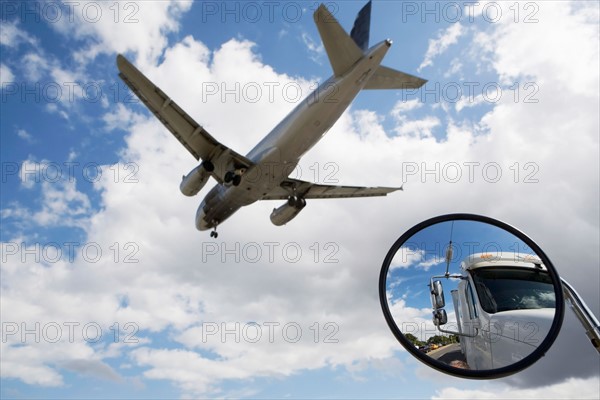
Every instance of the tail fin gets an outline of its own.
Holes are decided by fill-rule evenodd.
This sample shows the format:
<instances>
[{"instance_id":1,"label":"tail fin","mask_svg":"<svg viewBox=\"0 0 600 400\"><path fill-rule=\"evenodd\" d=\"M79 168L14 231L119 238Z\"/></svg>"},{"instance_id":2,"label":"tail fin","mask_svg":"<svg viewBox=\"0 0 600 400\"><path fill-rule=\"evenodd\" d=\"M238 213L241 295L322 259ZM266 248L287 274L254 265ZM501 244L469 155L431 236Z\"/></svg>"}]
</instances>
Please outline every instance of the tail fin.
<instances>
[{"instance_id":1,"label":"tail fin","mask_svg":"<svg viewBox=\"0 0 600 400\"><path fill-rule=\"evenodd\" d=\"M364 56L364 51L368 50L369 42L371 7L371 0L359 11L350 35L343 29L324 4L320 5L313 15L316 24L335 76L341 76L347 71L359 60ZM365 89L410 89L422 87L426 80L380 65L366 84Z\"/></svg>"},{"instance_id":2,"label":"tail fin","mask_svg":"<svg viewBox=\"0 0 600 400\"><path fill-rule=\"evenodd\" d=\"M313 16L326 51L335 76L339 76L343 74L363 56L363 52L352 39L343 29L324 4L321 4L315 12Z\"/></svg>"},{"instance_id":3,"label":"tail fin","mask_svg":"<svg viewBox=\"0 0 600 400\"><path fill-rule=\"evenodd\" d=\"M351 31L351 36L354 41L360 49L364 52L368 50L369 46L370 25L371 13L371 0L359 11L353 27Z\"/></svg>"}]
</instances>

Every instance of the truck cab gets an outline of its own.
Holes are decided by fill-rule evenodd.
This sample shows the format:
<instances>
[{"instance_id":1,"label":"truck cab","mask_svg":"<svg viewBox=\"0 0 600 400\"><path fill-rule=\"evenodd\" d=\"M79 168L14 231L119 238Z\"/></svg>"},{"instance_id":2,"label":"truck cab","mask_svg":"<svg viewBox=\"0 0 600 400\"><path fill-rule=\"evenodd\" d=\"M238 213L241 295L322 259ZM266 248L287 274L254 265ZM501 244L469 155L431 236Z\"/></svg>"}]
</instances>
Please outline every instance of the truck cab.
<instances>
[{"instance_id":1,"label":"truck cab","mask_svg":"<svg viewBox=\"0 0 600 400\"><path fill-rule=\"evenodd\" d=\"M454 334L459 337L461 351L470 369L482 370L499 368L510 365L524 358L536 349L542 342L550 329L555 313L556 302L552 281L546 268L538 257L529 254L513 253L476 253L465 258L460 265L460 274L455 274L432 278L430 283L432 298L434 322L440 332ZM433 278L444 278L458 280L456 287L451 293L456 321L448 323L441 281L433 281Z\"/></svg>"}]
</instances>

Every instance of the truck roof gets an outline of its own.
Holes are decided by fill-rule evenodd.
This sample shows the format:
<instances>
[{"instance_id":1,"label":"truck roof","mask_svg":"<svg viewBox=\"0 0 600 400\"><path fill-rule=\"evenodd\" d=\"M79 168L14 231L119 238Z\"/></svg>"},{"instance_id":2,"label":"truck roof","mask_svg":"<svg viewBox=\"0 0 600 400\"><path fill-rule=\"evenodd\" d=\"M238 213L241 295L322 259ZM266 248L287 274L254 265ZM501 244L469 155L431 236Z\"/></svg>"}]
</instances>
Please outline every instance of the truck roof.
<instances>
[{"instance_id":1,"label":"truck roof","mask_svg":"<svg viewBox=\"0 0 600 400\"><path fill-rule=\"evenodd\" d=\"M540 258L532 254L508 252L494 252L490 253L476 253L467 257L461 262L460 269L464 271L488 267L496 267L501 266L527 268L540 268L546 272L546 268Z\"/></svg>"}]
</instances>

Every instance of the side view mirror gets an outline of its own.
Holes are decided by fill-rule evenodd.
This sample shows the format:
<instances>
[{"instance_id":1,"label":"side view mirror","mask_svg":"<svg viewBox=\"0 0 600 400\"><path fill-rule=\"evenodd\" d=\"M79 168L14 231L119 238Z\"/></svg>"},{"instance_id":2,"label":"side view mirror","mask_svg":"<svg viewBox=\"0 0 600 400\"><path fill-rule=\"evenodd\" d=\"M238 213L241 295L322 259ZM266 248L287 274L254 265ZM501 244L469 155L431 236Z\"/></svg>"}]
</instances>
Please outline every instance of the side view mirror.
<instances>
[{"instance_id":1,"label":"side view mirror","mask_svg":"<svg viewBox=\"0 0 600 400\"><path fill-rule=\"evenodd\" d=\"M469 214L451 214L430 219L411 228L394 243L383 262L379 283L379 293L382 310L388 325L397 339L412 355L433 368L452 375L470 378L497 378L512 374L530 366L544 355L556 339L562 324L565 306L561 280L551 261L536 243L514 227L491 218ZM443 289L452 295L452 301L446 305Z\"/></svg>"},{"instance_id":2,"label":"side view mirror","mask_svg":"<svg viewBox=\"0 0 600 400\"><path fill-rule=\"evenodd\" d=\"M438 279L431 284L431 297L432 305L435 310L440 309L445 307L445 302L442 284Z\"/></svg>"},{"instance_id":3,"label":"side view mirror","mask_svg":"<svg viewBox=\"0 0 600 400\"><path fill-rule=\"evenodd\" d=\"M433 322L435 326L445 325L446 324L448 320L446 311L444 309L440 309L433 312Z\"/></svg>"}]
</instances>

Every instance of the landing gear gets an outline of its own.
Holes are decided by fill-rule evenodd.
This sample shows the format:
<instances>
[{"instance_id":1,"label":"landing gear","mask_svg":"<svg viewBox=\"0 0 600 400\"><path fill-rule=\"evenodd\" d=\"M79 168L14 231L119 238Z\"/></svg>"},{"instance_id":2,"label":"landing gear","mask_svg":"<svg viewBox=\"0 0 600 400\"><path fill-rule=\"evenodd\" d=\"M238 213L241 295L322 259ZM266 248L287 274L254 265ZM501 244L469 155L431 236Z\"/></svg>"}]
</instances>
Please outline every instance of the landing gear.
<instances>
[{"instance_id":1,"label":"landing gear","mask_svg":"<svg viewBox=\"0 0 600 400\"><path fill-rule=\"evenodd\" d=\"M214 164L210 161L205 161L201 163L203 167L207 172L213 172L214 170Z\"/></svg>"},{"instance_id":2,"label":"landing gear","mask_svg":"<svg viewBox=\"0 0 600 400\"><path fill-rule=\"evenodd\" d=\"M225 184L231 184L233 180L234 174L233 172L229 171L227 171L225 175L223 180Z\"/></svg>"},{"instance_id":3,"label":"landing gear","mask_svg":"<svg viewBox=\"0 0 600 400\"><path fill-rule=\"evenodd\" d=\"M306 205L306 201L304 198L296 196L290 196L288 199L288 205L295 208L300 209L304 208Z\"/></svg>"},{"instance_id":4,"label":"landing gear","mask_svg":"<svg viewBox=\"0 0 600 400\"><path fill-rule=\"evenodd\" d=\"M231 171L227 171L223 179L225 184L228 185L238 186L241 182L241 176Z\"/></svg>"},{"instance_id":5,"label":"landing gear","mask_svg":"<svg viewBox=\"0 0 600 400\"><path fill-rule=\"evenodd\" d=\"M217 228L218 224L216 221L213 221L213 225L214 225L213 231L210 232L210 237L216 239L218 236Z\"/></svg>"}]
</instances>

